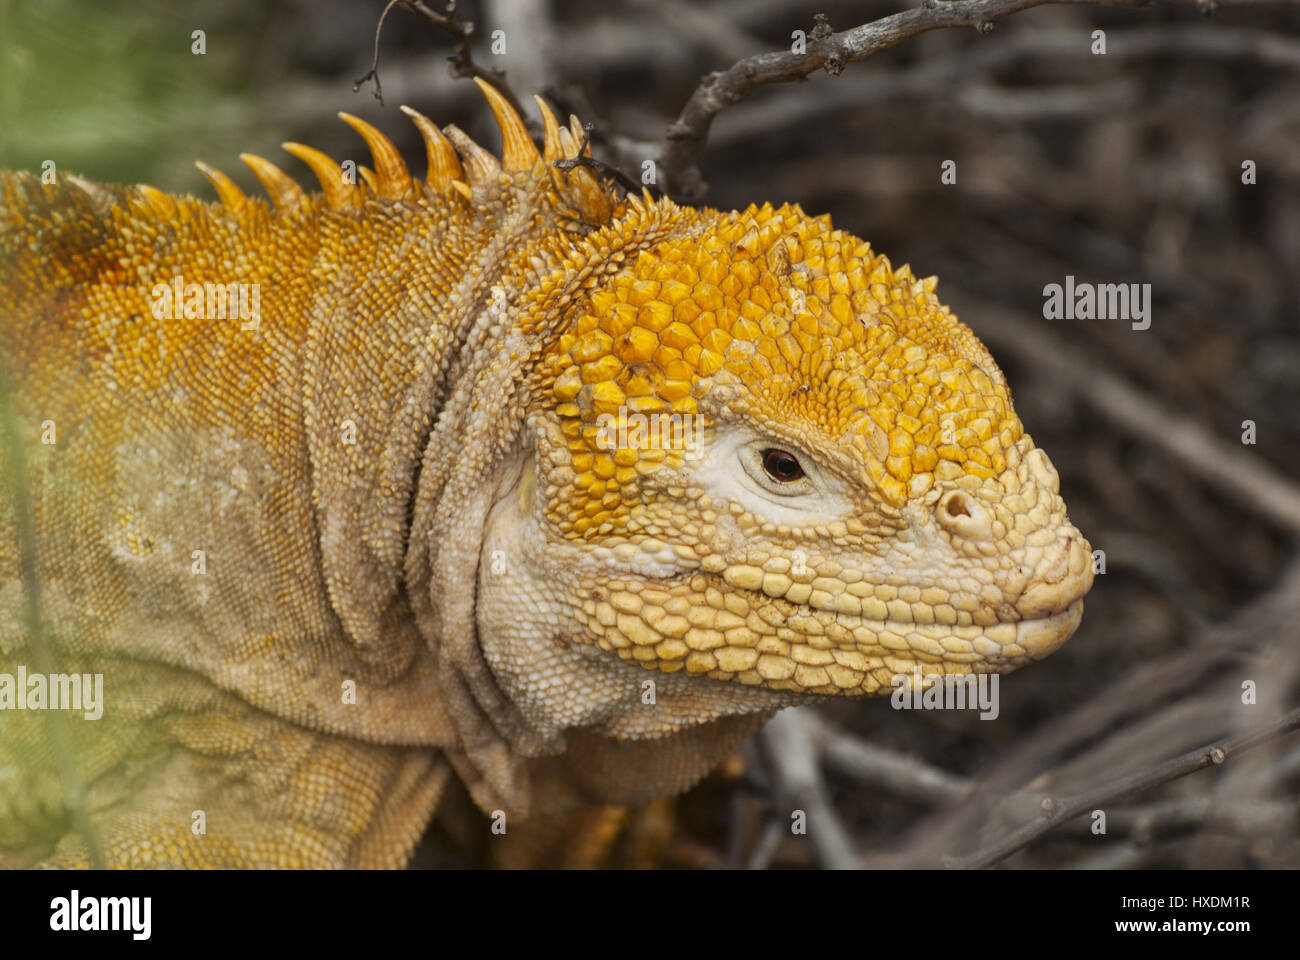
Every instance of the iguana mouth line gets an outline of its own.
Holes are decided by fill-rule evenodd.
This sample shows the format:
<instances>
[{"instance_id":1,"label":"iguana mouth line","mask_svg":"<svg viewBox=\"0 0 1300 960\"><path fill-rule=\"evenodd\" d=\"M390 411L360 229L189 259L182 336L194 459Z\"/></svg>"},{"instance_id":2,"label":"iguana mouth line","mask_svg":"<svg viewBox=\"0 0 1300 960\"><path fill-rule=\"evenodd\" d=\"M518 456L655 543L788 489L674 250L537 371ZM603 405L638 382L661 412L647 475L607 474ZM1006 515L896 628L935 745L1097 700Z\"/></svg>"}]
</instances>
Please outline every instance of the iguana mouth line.
<instances>
[{"instance_id":1,"label":"iguana mouth line","mask_svg":"<svg viewBox=\"0 0 1300 960\"><path fill-rule=\"evenodd\" d=\"M760 591L740 590L742 594L760 597L782 610L783 623L771 625L774 631L780 627L799 633L804 633L790 621L823 613L832 613L836 625L851 631L866 630L877 636L876 644L893 656L916 659L918 663L926 663L916 655L929 653L936 662L1002 662L1018 664L1043 658L1061 646L1074 632L1082 618L1083 598L1082 593L1062 609L1014 620L1001 620L988 625L925 623L887 618L878 619L796 603L784 598L774 598ZM834 643L835 647L861 650L865 643L856 635L852 642ZM942 648L943 640L955 641L972 648L968 651ZM915 648L916 642L936 644L940 648L928 651ZM889 645L894 637L900 645L895 648Z\"/></svg>"},{"instance_id":2,"label":"iguana mouth line","mask_svg":"<svg viewBox=\"0 0 1300 960\"><path fill-rule=\"evenodd\" d=\"M1020 609L1033 589L1026 585L1016 596L994 604L977 602L972 610L971 594L929 590L922 585L866 584L871 590L859 595L852 590L860 581L847 585L829 577L794 579L784 574L770 573L759 568L742 564L728 567L715 575L720 581L719 588L764 598L789 615L797 611L807 615L827 612L846 624L856 621L924 626L994 626L1044 619L1068 611L1073 603L1085 595L1090 585L1088 577L1069 577L1063 582L1051 585L1056 603L1027 611ZM878 585L893 589L893 596L884 600L874 592ZM910 589L913 599L904 599L899 593ZM997 619L986 624L977 623L976 618L987 621L990 615ZM943 594L938 597L925 597L924 592ZM1041 600L1035 596L1033 607L1040 607Z\"/></svg>"},{"instance_id":3,"label":"iguana mouth line","mask_svg":"<svg viewBox=\"0 0 1300 960\"><path fill-rule=\"evenodd\" d=\"M1060 607L1042 612L1008 618L999 617L995 622L986 624L975 623L953 624L942 623L936 620L927 621L901 618L896 616L874 617L833 605L819 604L809 601L802 602L792 600L785 596L771 594L761 590L739 588L732 584L726 584L731 591L762 599L776 606L788 617L794 615L811 616L820 613L833 614L837 621L846 625L873 624L911 628L917 627L936 628L974 628L989 629L1000 626L1049 620L1062 616L1072 611L1085 595L1083 590L1074 593L1069 601Z\"/></svg>"}]
</instances>

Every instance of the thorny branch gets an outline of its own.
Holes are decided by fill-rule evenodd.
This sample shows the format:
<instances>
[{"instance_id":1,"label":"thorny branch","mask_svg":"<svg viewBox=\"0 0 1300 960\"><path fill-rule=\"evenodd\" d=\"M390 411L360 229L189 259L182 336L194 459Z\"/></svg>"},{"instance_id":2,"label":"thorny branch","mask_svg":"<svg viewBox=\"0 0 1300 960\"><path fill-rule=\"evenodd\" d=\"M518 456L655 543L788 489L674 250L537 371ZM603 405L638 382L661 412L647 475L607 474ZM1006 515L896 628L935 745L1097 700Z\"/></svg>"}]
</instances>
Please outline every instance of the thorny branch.
<instances>
[{"instance_id":1,"label":"thorny branch","mask_svg":"<svg viewBox=\"0 0 1300 960\"><path fill-rule=\"evenodd\" d=\"M806 807L821 865L841 869L853 865L852 843L828 798L817 758L823 756L834 765L851 768L863 780L935 802L958 803L975 787L974 783L866 744L834 728L809 710L789 710L772 719L761 735L769 748L779 792L786 804ZM1017 792L1016 798L1032 800L1039 810L1036 818L970 855L944 859L943 866L960 869L978 869L993 866L1045 835L1065 827L1082 814L1190 774L1211 765L1221 765L1237 755L1300 729L1300 708L1254 730L1190 750L1177 757L1135 771L1076 794L1061 796L1031 791ZM1108 808L1110 833L1141 838L1161 827L1203 823L1212 815L1207 797L1195 801L1155 804L1139 809ZM1218 817L1235 825L1258 822L1274 827L1295 817L1285 806L1240 803Z\"/></svg>"},{"instance_id":2,"label":"thorny branch","mask_svg":"<svg viewBox=\"0 0 1300 960\"><path fill-rule=\"evenodd\" d=\"M728 69L707 74L668 129L662 142L654 145L667 192L684 203L699 203L709 189L699 165L713 120L723 110L745 99L756 87L773 83L802 82L819 69L838 77L846 64L859 61L925 32L946 27L971 26L986 35L993 31L995 19L1034 7L1046 5L1079 5L1117 7L1143 7L1157 4L1194 6L1207 15L1224 6L1251 6L1261 0L922 0L921 5L842 32L833 32L824 14L817 14L804 52L770 52L742 58ZM506 80L505 70L483 68L474 62L470 41L475 24L457 19L455 0L447 0L445 12L439 13L422 0L388 0L376 27L371 69L354 83L354 92L369 80L374 82L374 97L384 102L379 74L379 41L386 16L395 5L416 13L448 33L454 41L449 67L452 77L479 77L493 84L523 118L528 115ZM614 165L596 159L587 164L618 181L634 193L640 188Z\"/></svg>"},{"instance_id":3,"label":"thorny branch","mask_svg":"<svg viewBox=\"0 0 1300 960\"><path fill-rule=\"evenodd\" d=\"M470 41L474 30L474 23L457 19L455 0L447 0L445 12L439 13L422 0L389 0L381 14L376 27L372 63L369 71L354 82L354 93L367 81L374 80L374 97L383 103L382 88L379 75L379 42L385 18L394 5L420 15L449 34L453 40L453 54L448 59L450 75L457 78L480 78L490 83L505 97L520 116L526 115L514 93L507 83L505 71L498 69L486 69L474 62Z\"/></svg>"},{"instance_id":4,"label":"thorny branch","mask_svg":"<svg viewBox=\"0 0 1300 960\"><path fill-rule=\"evenodd\" d=\"M1039 817L984 849L968 857L950 859L943 865L954 868L977 869L994 865L1051 831L1081 814L1107 803L1169 782L1212 765L1221 765L1234 756L1300 729L1300 707L1260 728L1201 747L1147 769L1140 770L1072 797L1042 797Z\"/></svg>"},{"instance_id":5,"label":"thorny branch","mask_svg":"<svg viewBox=\"0 0 1300 960\"><path fill-rule=\"evenodd\" d=\"M824 758L826 766L878 790L925 805L938 806L959 804L977 789L976 781L948 772L921 759L872 744L832 724L812 711L803 711L810 728L810 747ZM1136 844L1145 844L1158 837L1215 823L1240 832L1272 833L1294 824L1298 813L1294 805L1281 801L1227 799L1205 795L1168 801L1154 801L1140 805L1107 807L1107 826L1110 837L1127 839ZM1010 798L1016 811L1026 810L1034 817L1043 804L1043 793L1026 790ZM1279 777L1289 776L1300 770L1300 746L1276 765ZM1059 828L1076 835L1090 834L1090 822L1077 820L1061 823Z\"/></svg>"},{"instance_id":6,"label":"thorny branch","mask_svg":"<svg viewBox=\"0 0 1300 960\"><path fill-rule=\"evenodd\" d=\"M660 147L659 166L672 196L686 203L700 203L708 189L699 163L713 119L722 111L746 98L756 87L774 83L803 81L820 68L836 77L846 64L859 61L912 37L939 28L969 26L986 35L992 31L995 19L1036 6L1061 4L1142 8L1156 2L1195 6L1206 14L1234 0L923 0L920 6L838 33L832 31L823 15L817 15L817 25L808 33L805 52L770 52L743 58L726 70L706 75L668 130Z\"/></svg>"}]
</instances>

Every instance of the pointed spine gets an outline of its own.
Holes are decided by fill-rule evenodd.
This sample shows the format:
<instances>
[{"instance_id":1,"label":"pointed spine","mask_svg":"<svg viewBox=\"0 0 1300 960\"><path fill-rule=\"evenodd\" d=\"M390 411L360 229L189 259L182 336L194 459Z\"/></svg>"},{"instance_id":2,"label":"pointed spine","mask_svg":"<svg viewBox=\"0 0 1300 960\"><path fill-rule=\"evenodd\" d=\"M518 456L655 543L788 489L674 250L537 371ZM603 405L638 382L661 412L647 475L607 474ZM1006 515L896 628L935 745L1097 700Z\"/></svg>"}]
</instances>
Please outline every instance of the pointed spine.
<instances>
[{"instance_id":1,"label":"pointed spine","mask_svg":"<svg viewBox=\"0 0 1300 960\"><path fill-rule=\"evenodd\" d=\"M564 158L561 145L558 124L554 115L544 100L538 96L533 96L543 120L544 137L543 148L543 155L547 165L551 165L556 161Z\"/></svg>"},{"instance_id":2,"label":"pointed spine","mask_svg":"<svg viewBox=\"0 0 1300 960\"><path fill-rule=\"evenodd\" d=\"M412 180L400 153L392 142L377 129L359 118L341 111L338 116L358 133L365 141L372 155L377 185L371 187L380 199L391 202L409 199L413 188Z\"/></svg>"},{"instance_id":3,"label":"pointed spine","mask_svg":"<svg viewBox=\"0 0 1300 960\"><path fill-rule=\"evenodd\" d=\"M475 188L488 186L496 183L502 169L495 156L479 145L455 125L449 125L445 128L446 134L461 157L470 186Z\"/></svg>"},{"instance_id":4,"label":"pointed spine","mask_svg":"<svg viewBox=\"0 0 1300 960\"><path fill-rule=\"evenodd\" d=\"M135 187L137 192L145 202L152 212L160 219L167 220L173 218L177 212L177 206L173 198L164 192L150 185L140 184Z\"/></svg>"},{"instance_id":5,"label":"pointed spine","mask_svg":"<svg viewBox=\"0 0 1300 960\"><path fill-rule=\"evenodd\" d=\"M571 113L569 127L575 146L575 156L579 147L583 147L584 141L588 140L586 131L580 119L575 115ZM586 142L585 148L583 150L583 156L591 157L590 143Z\"/></svg>"},{"instance_id":6,"label":"pointed spine","mask_svg":"<svg viewBox=\"0 0 1300 960\"><path fill-rule=\"evenodd\" d=\"M196 161L195 166L213 186L223 207L232 214L238 214L242 212L247 202L247 197L237 185L224 173L200 161Z\"/></svg>"},{"instance_id":7,"label":"pointed spine","mask_svg":"<svg viewBox=\"0 0 1300 960\"><path fill-rule=\"evenodd\" d=\"M63 174L62 179L76 187L85 194L94 209L99 212L104 212L112 208L118 202L112 193L101 185L81 177L70 174Z\"/></svg>"},{"instance_id":8,"label":"pointed spine","mask_svg":"<svg viewBox=\"0 0 1300 960\"><path fill-rule=\"evenodd\" d=\"M501 168L508 173L530 171L539 158L539 153L521 118L500 92L479 77L473 79L485 97L501 131L502 139Z\"/></svg>"},{"instance_id":9,"label":"pointed spine","mask_svg":"<svg viewBox=\"0 0 1300 960\"><path fill-rule=\"evenodd\" d=\"M328 207L335 210L347 209L356 205L359 198L355 185L345 182L341 166L327 155L320 151L300 143L286 142L281 144L282 148L302 161L310 168L319 181Z\"/></svg>"},{"instance_id":10,"label":"pointed spine","mask_svg":"<svg viewBox=\"0 0 1300 960\"><path fill-rule=\"evenodd\" d=\"M558 127L558 137L559 151L563 159L572 159L576 158L578 151L578 142L575 142L568 127Z\"/></svg>"},{"instance_id":11,"label":"pointed spine","mask_svg":"<svg viewBox=\"0 0 1300 960\"><path fill-rule=\"evenodd\" d=\"M287 210L295 208L305 200L305 194L296 182L277 166L262 157L248 153L241 153L239 157L253 172L259 181L267 191L274 207L278 210Z\"/></svg>"},{"instance_id":12,"label":"pointed spine","mask_svg":"<svg viewBox=\"0 0 1300 960\"><path fill-rule=\"evenodd\" d=\"M415 124L420 132L425 144L428 163L426 182L433 191L440 195L449 195L455 191L455 183L463 181L465 176L462 166L453 146L432 121L414 109L404 105L400 108Z\"/></svg>"}]
</instances>

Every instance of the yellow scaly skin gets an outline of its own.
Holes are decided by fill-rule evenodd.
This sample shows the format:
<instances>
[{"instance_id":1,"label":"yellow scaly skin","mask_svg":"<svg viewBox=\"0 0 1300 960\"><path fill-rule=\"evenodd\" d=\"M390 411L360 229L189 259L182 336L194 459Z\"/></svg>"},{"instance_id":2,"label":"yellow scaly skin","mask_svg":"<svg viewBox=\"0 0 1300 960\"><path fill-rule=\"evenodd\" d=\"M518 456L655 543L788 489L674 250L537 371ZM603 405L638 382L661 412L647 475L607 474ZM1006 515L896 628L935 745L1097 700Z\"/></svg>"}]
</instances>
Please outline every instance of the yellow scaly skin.
<instances>
[{"instance_id":1,"label":"yellow scaly skin","mask_svg":"<svg viewBox=\"0 0 1300 960\"><path fill-rule=\"evenodd\" d=\"M794 206L722 212L618 195L583 166L561 171L554 161L578 157L581 126L559 127L548 112L542 156L501 96L483 85L504 134L500 162L452 127L445 134L410 110L429 146L429 179L414 183L389 141L353 117L375 160L353 186L324 154L287 144L320 177L323 193L308 196L266 160L245 158L273 197L269 207L208 168L222 204L65 178L48 187L21 173L0 178L0 336L34 515L44 619L62 670L105 674L104 718L66 718L91 824L111 866L395 866L406 862L453 772L485 810L503 810L512 828L580 803L633 803L689 786L775 708L824 696L887 693L894 673L1007 672L1051 652L1075 630L1092 577L1088 545L1067 519L1051 463L1022 430L1002 375L979 341L933 296L935 287ZM0 710L0 865L87 865L86 838L72 828L41 713ZM8 462L0 491L0 674L32 663ZM196 316L155 319L150 297L179 274L186 283L257 284L260 323ZM611 449L607 427L632 413L696 429Z\"/></svg>"}]
</instances>

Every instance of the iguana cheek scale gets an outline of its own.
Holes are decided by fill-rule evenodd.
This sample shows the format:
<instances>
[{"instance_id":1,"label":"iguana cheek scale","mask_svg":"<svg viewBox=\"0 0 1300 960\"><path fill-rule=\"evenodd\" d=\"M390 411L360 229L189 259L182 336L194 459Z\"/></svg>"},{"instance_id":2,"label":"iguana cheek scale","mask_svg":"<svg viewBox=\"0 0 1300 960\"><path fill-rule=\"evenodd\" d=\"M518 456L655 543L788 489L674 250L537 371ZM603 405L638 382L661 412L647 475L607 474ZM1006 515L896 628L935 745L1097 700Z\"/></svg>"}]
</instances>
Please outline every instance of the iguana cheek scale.
<instances>
[{"instance_id":1,"label":"iguana cheek scale","mask_svg":"<svg viewBox=\"0 0 1300 960\"><path fill-rule=\"evenodd\" d=\"M504 134L501 158L406 107L428 147L428 178L414 181L394 145L367 123L344 114L374 157L353 184L330 157L297 143L284 146L318 176L322 192L308 195L268 160L243 155L272 202L246 197L227 176L200 163L220 203L63 177L51 185L19 173L0 179L0 334L35 525L43 618L64 671L105 675L104 717L69 725L90 821L110 865L398 865L406 861L453 773L485 810L502 809L511 823L586 802L631 802L687 787L776 708L818 697L888 694L895 675L1007 672L1053 651L1076 629L1092 576L1089 546L1067 519L1053 466L1022 429L1003 376L979 340L935 298L935 285L794 205L725 212L618 194L581 163L582 125L561 126L539 99L546 134L541 154L502 96L480 83ZM87 864L85 837L73 831L40 715L0 710L0 846L0 864ZM10 475L0 501L0 673L31 662ZM157 305L157 292L181 282L256 292L257 318ZM633 443L628 424L673 426Z\"/></svg>"}]
</instances>

